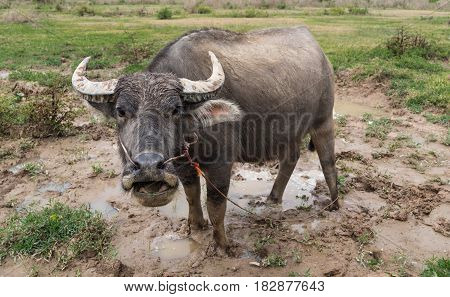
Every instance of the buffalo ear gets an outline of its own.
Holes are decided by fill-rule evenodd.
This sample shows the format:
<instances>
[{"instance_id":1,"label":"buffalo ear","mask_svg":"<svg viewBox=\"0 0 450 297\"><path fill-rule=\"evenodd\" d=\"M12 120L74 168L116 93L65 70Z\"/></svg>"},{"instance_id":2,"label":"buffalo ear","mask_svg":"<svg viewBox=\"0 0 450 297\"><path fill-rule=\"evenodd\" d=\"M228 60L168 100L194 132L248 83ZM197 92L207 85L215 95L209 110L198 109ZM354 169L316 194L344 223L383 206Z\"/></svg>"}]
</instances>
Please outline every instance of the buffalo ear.
<instances>
[{"instance_id":1,"label":"buffalo ear","mask_svg":"<svg viewBox=\"0 0 450 297\"><path fill-rule=\"evenodd\" d=\"M200 128L209 127L218 123L239 121L242 116L242 112L239 107L235 104L226 100L219 99L215 100L211 100L207 101L196 108L191 110L185 111L190 118L194 127Z\"/></svg>"}]
</instances>

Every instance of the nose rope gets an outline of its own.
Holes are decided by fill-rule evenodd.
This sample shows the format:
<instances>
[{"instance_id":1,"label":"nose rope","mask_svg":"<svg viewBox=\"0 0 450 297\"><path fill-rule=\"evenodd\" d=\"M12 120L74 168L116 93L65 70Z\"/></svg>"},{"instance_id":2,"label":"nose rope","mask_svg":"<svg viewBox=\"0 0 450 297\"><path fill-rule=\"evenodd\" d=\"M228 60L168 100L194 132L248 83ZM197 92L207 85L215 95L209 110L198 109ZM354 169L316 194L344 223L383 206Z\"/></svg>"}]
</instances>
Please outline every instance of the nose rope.
<instances>
[{"instance_id":1,"label":"nose rope","mask_svg":"<svg viewBox=\"0 0 450 297\"><path fill-rule=\"evenodd\" d=\"M187 142L185 141L182 147L182 152L180 155L170 158L163 162L163 165L173 161L184 157L187 158L190 164L194 163L196 162L193 162L189 154L189 149L190 145L194 144L198 141L198 137L196 133L195 132L191 135L193 135L193 141L189 142Z\"/></svg>"},{"instance_id":2,"label":"nose rope","mask_svg":"<svg viewBox=\"0 0 450 297\"><path fill-rule=\"evenodd\" d=\"M136 167L137 167L137 164L132 160L130 155L129 155L128 151L124 145L122 141L120 135L119 138L119 142L125 154L125 155L130 162Z\"/></svg>"}]
</instances>

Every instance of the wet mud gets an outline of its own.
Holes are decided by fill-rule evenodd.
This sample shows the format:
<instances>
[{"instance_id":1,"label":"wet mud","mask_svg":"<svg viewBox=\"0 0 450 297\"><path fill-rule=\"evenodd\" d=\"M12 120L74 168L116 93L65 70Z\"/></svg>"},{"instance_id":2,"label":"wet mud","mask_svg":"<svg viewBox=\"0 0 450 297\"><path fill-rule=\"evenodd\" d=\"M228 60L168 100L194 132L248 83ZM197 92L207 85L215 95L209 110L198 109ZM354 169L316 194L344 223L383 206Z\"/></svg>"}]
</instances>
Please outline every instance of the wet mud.
<instances>
[{"instance_id":1,"label":"wet mud","mask_svg":"<svg viewBox=\"0 0 450 297\"><path fill-rule=\"evenodd\" d=\"M227 233L232 243L231 253L225 254L212 248L212 231L210 226L202 231L190 230L187 223L188 205L180 185L171 203L162 207L152 208L143 207L120 187L120 164L114 130L102 124L93 125L79 118L81 134L63 138L42 139L33 149L21 156L0 160L0 218L2 222L15 211L42 206L54 199L72 205L86 205L93 211L101 213L117 230L112 242L116 251L115 259L106 261L87 258L77 261L63 271L51 270L51 264L37 263L31 259L8 259L0 267L0 275L28 275L32 265L40 265L40 275L120 276L277 276L298 275L329 276L362 276L419 275L426 259L436 256L449 256L450 242L449 150L444 145L426 140L430 134L446 133L445 128L427 122L420 116L403 111L397 114L381 91L373 90L368 94L356 88L338 88L335 114L348 117L345 125L337 125L336 147L341 209L333 212L324 211L323 206L330 202L328 192L316 153L304 150L286 189L281 206L275 206L265 203L277 173L276 162L261 165L247 164L234 164L229 197L239 205L268 220L259 220L228 202L226 220ZM397 123L384 142L365 136L366 123L361 120L364 113L393 118ZM409 135L415 145L398 147L393 152L386 149L398 135ZM45 170L33 177L23 172L25 162L40 162ZM285 260L285 264L275 268L266 258L274 254ZM423 167L404 161L412 154L423 157ZM1 147L13 147L18 145L18 139L2 139ZM204 214L207 219L205 181L202 181ZM92 164L101 164L103 172L96 175L92 172Z\"/></svg>"}]
</instances>

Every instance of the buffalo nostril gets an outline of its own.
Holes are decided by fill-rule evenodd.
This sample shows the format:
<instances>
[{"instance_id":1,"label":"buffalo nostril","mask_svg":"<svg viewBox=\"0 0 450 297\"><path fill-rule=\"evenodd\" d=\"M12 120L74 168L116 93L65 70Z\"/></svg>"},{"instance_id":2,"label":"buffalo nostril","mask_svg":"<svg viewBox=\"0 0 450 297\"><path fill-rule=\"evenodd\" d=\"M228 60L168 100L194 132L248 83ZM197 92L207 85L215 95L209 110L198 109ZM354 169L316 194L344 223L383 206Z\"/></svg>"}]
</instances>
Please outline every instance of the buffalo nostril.
<instances>
[{"instance_id":1,"label":"buffalo nostril","mask_svg":"<svg viewBox=\"0 0 450 297\"><path fill-rule=\"evenodd\" d=\"M136 156L134 160L133 160L138 168L139 169L152 169L156 168L161 169L164 167L164 158L161 154L152 152L148 152L144 153L141 153Z\"/></svg>"},{"instance_id":2,"label":"buffalo nostril","mask_svg":"<svg viewBox=\"0 0 450 297\"><path fill-rule=\"evenodd\" d=\"M164 161L160 161L157 165L157 168L161 170L163 170L164 169L166 164L165 163Z\"/></svg>"}]
</instances>

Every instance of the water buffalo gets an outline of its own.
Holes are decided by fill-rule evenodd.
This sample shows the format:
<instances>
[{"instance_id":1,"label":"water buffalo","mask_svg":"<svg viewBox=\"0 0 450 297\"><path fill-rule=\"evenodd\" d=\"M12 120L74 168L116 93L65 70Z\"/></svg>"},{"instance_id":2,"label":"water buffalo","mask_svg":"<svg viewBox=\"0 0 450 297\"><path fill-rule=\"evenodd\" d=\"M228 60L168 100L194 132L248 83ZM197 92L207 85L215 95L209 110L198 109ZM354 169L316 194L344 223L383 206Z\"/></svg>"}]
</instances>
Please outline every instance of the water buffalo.
<instances>
[{"instance_id":1,"label":"water buffalo","mask_svg":"<svg viewBox=\"0 0 450 297\"><path fill-rule=\"evenodd\" d=\"M200 199L200 178L184 157L171 162L165 162L169 158L180 155L186 139L198 134L198 141L189 148L190 154L213 184L207 183L207 210L213 229L214 242L223 249L228 246L224 225L226 201L221 193L227 194L233 162L258 162L279 159L279 171L267 202L280 203L286 186L299 158L301 140L309 133L311 137L310 146L316 148L333 203L329 209L338 209L337 174L335 166L333 114L334 96L333 71L324 53L307 28L301 27L259 30L243 34L214 29L207 29L190 32L170 43L156 55L146 71L103 82L91 82L84 75L89 58L84 59L74 73L72 80L74 88L93 106L117 121L120 154L123 162L122 186L126 190L132 190L134 194L156 199L172 194L179 180L183 185L189 205L188 222L192 228L203 228L208 224L203 216Z\"/></svg>"}]
</instances>

